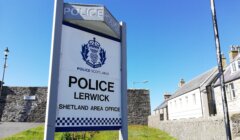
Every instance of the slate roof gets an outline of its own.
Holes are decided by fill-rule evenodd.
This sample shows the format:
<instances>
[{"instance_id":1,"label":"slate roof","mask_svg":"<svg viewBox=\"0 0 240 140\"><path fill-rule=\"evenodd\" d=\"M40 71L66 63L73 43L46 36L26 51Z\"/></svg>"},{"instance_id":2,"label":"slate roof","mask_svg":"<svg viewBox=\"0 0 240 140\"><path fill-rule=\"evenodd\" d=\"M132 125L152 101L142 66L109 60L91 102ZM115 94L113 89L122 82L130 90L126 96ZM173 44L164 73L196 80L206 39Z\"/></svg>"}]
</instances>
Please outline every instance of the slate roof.
<instances>
[{"instance_id":1,"label":"slate roof","mask_svg":"<svg viewBox=\"0 0 240 140\"><path fill-rule=\"evenodd\" d=\"M179 88L169 99L169 100L184 94L189 92L198 88L200 88L200 90L204 90L204 89L207 85L211 84L212 80L217 76L218 72L218 71L217 67L215 67L202 74L193 79L187 83L182 86L184 87Z\"/></svg>"},{"instance_id":2,"label":"slate roof","mask_svg":"<svg viewBox=\"0 0 240 140\"><path fill-rule=\"evenodd\" d=\"M225 83L227 83L237 79L240 79L240 70L237 71L233 73L231 73L231 64L229 64L226 69L224 73ZM240 54L232 61L234 62L238 60L240 60ZM218 79L215 84L214 86L219 86L220 84L220 80Z\"/></svg>"},{"instance_id":3,"label":"slate roof","mask_svg":"<svg viewBox=\"0 0 240 140\"><path fill-rule=\"evenodd\" d=\"M164 108L167 106L167 100L164 100L164 102L160 104L157 108L154 109L154 111Z\"/></svg>"},{"instance_id":4,"label":"slate roof","mask_svg":"<svg viewBox=\"0 0 240 140\"><path fill-rule=\"evenodd\" d=\"M167 99L169 100L166 100L155 109L154 111L165 107L167 106L167 101L172 99L189 92L198 88L202 91L206 89L206 86L210 85L214 79L215 79L218 74L218 70L217 67L215 67L202 74L196 77L187 83L184 84L181 88L177 89L175 93L169 98Z\"/></svg>"}]
</instances>

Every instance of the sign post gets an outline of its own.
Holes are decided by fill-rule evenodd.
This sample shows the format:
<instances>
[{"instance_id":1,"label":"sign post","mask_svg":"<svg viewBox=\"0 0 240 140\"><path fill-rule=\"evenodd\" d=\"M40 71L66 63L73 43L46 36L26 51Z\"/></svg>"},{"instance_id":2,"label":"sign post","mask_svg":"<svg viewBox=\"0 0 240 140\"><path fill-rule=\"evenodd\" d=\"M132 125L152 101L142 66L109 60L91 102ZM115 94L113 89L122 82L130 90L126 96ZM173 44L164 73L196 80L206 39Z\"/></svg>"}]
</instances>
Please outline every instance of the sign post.
<instances>
[{"instance_id":1,"label":"sign post","mask_svg":"<svg viewBox=\"0 0 240 140\"><path fill-rule=\"evenodd\" d=\"M119 140L128 140L128 117L127 100L128 102L127 96L127 92L126 94L127 88L127 82L126 80L122 80L122 84L121 82L122 88L122 93L126 93L125 94L121 94L122 106L122 127L120 132L119 133ZM121 69L122 79L126 78L127 76L127 60L126 43L126 24L123 22L120 23L121 27L121 42L122 40L121 49L122 47L121 56L122 60L121 64Z\"/></svg>"},{"instance_id":2,"label":"sign post","mask_svg":"<svg viewBox=\"0 0 240 140\"><path fill-rule=\"evenodd\" d=\"M51 50L50 61L49 76L48 87L47 106L46 110L45 127L44 140L54 140L55 126L56 115L57 99L58 87L57 89L58 84L59 68L60 62L59 58L60 54L61 38L63 14L63 0L55 0L54 3L53 25L52 30L52 35Z\"/></svg>"},{"instance_id":3,"label":"sign post","mask_svg":"<svg viewBox=\"0 0 240 140\"><path fill-rule=\"evenodd\" d=\"M45 140L54 139L54 132L85 131L110 130L121 130L118 137L122 140L128 140L127 127L127 83L126 78L127 74L126 61L126 26L124 22L119 23L104 6L97 5L63 4L61 0L55 0L55 10L53 27L52 44L48 98L45 135Z\"/></svg>"}]
</instances>

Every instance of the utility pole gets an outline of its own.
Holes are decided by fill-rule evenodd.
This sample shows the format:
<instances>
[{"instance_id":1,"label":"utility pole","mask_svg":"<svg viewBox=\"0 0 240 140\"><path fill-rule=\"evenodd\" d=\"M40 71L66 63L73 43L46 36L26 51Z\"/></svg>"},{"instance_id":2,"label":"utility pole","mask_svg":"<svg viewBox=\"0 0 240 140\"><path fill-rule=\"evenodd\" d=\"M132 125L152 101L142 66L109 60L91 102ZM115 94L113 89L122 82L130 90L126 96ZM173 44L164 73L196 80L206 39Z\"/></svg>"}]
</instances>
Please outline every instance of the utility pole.
<instances>
[{"instance_id":1,"label":"utility pole","mask_svg":"<svg viewBox=\"0 0 240 140\"><path fill-rule=\"evenodd\" d=\"M226 95L225 83L224 74L222 63L222 59L220 43L218 31L218 28L216 15L215 4L214 0L210 0L211 4L212 17L214 33L216 49L217 54L218 68L220 76L220 80L221 90L222 100L223 108L224 118L226 133L227 140L232 140L230 124L228 108L228 105Z\"/></svg>"}]
</instances>

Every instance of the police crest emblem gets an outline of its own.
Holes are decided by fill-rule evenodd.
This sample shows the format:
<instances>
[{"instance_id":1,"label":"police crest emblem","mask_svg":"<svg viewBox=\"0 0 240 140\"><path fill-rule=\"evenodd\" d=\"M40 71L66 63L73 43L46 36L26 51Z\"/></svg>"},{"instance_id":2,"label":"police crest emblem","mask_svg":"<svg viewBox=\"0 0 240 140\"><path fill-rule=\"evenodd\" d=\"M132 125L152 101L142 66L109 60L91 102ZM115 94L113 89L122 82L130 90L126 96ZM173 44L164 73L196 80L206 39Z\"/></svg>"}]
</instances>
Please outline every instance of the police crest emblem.
<instances>
[{"instance_id":1,"label":"police crest emblem","mask_svg":"<svg viewBox=\"0 0 240 140\"><path fill-rule=\"evenodd\" d=\"M96 41L96 38L93 38L93 40L89 40L87 44L83 44L82 46L82 50L81 52L82 58L86 63L88 65L93 68L98 68L105 64L106 58L106 52L103 48L102 50L100 43Z\"/></svg>"}]
</instances>

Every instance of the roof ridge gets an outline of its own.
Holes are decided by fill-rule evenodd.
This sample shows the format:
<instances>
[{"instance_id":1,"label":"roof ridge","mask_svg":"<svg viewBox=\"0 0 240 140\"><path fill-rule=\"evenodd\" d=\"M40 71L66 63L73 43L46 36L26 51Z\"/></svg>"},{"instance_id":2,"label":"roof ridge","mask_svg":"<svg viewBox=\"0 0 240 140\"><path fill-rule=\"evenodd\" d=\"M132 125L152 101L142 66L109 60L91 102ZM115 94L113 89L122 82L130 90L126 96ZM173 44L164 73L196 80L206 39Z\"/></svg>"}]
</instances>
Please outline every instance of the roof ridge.
<instances>
[{"instance_id":1,"label":"roof ridge","mask_svg":"<svg viewBox=\"0 0 240 140\"><path fill-rule=\"evenodd\" d=\"M179 87L169 99L170 99L170 100L175 98L176 97L177 97L186 93L194 89L202 87L200 85L204 84L204 82L206 82L209 78L210 77L212 76L215 71L216 68L217 70L217 66L216 66L210 69L195 77L191 80L185 84L180 88ZM199 83L194 85L196 86L192 85L193 84L193 83ZM195 87L193 88L192 86L193 86ZM201 79L202 78L204 79Z\"/></svg>"},{"instance_id":2,"label":"roof ridge","mask_svg":"<svg viewBox=\"0 0 240 140\"><path fill-rule=\"evenodd\" d=\"M197 76L192 79L185 84L180 88L179 87L176 91L182 88L193 81L197 79L205 74L206 74L216 68L218 67L216 66L212 68ZM211 75L212 75L212 74L211 73Z\"/></svg>"},{"instance_id":3,"label":"roof ridge","mask_svg":"<svg viewBox=\"0 0 240 140\"><path fill-rule=\"evenodd\" d=\"M217 71L218 71L217 66L216 66L210 70L212 70L212 73L207 77L209 78L205 78L207 79L202 83L201 82L200 87L210 79L213 74ZM214 71L214 69L215 69L215 70Z\"/></svg>"}]
</instances>

